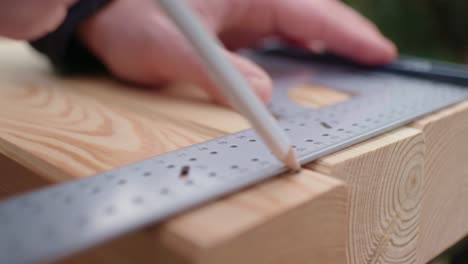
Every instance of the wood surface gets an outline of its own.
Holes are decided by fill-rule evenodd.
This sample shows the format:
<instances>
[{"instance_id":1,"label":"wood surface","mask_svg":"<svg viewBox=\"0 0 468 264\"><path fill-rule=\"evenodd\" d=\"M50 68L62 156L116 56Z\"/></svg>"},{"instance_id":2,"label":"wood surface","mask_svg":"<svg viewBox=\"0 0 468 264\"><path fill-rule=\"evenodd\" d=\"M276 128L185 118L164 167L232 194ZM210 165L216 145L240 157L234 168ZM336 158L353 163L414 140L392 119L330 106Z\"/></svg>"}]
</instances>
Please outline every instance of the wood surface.
<instances>
[{"instance_id":1,"label":"wood surface","mask_svg":"<svg viewBox=\"0 0 468 264\"><path fill-rule=\"evenodd\" d=\"M411 125L423 131L426 151L425 182L422 203L423 203L421 215L422 219L421 226L421 242L420 247L423 252L422 261L428 261L447 248L447 245L453 245L468 234L468 164L467 160L468 154L468 102L464 102L417 121Z\"/></svg>"},{"instance_id":2,"label":"wood surface","mask_svg":"<svg viewBox=\"0 0 468 264\"><path fill-rule=\"evenodd\" d=\"M421 200L423 191L424 177L423 171L424 167L425 147L421 132L415 129L407 128L402 128L370 140L351 149L342 151L321 159L314 163L309 165L310 168L335 177L347 183L350 189L349 204L349 219L348 226L349 230L347 258L348 263L421 263L420 255L416 251L420 237Z\"/></svg>"},{"instance_id":3,"label":"wood surface","mask_svg":"<svg viewBox=\"0 0 468 264\"><path fill-rule=\"evenodd\" d=\"M245 127L246 123L240 116L232 111L201 100L175 99L176 92L160 92L139 90L113 81L78 78L74 79L61 79L49 71L46 63L33 56L22 46L6 45L1 51L4 65L11 63L12 67L4 66L1 73L0 104L4 110L0 116L0 152L37 174L31 176L54 182L92 175L97 172L206 140ZM149 262L155 260L164 263L215 263L240 260L247 261L261 261L265 263L283 263L288 259L294 259L300 262L315 261L342 263L345 257L347 196L345 187L340 181L314 172L305 171L300 174L282 177L213 203L173 219L157 228L157 232L147 231L140 234L128 235L133 242L123 239L69 260L102 263L103 259L126 263L144 259ZM123 252L116 249L121 245L132 244L141 240L144 245L131 247ZM11 172L2 180L12 182L20 180ZM291 247L285 245L295 241L300 242Z\"/></svg>"},{"instance_id":4,"label":"wood surface","mask_svg":"<svg viewBox=\"0 0 468 264\"><path fill-rule=\"evenodd\" d=\"M68 259L66 263L127 263L131 262L188 263L424 263L467 234L468 168L463 160L468 151L468 105L462 103L411 124L334 154L308 165L300 174L280 176L173 218L163 224L135 232ZM4 158L0 162L0 169L11 168L1 178L0 191L7 195L50 183L88 176L98 172L246 128L248 124L242 117L229 109L211 104L202 93L184 83L162 88L140 88L104 78L61 78L52 73L47 63L21 44L2 41L0 45L0 151ZM300 87L290 96L303 103L317 108L345 100L350 96L320 87L312 91Z\"/></svg>"}]
</instances>

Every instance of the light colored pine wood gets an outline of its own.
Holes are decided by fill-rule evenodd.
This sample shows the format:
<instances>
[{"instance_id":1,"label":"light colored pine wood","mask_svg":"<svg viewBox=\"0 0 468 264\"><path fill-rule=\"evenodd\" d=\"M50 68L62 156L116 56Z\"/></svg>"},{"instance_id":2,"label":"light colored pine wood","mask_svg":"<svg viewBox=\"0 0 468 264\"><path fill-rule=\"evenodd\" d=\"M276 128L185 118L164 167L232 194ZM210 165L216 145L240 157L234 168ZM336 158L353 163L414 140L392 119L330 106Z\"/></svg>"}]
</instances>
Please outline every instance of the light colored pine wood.
<instances>
[{"instance_id":1,"label":"light colored pine wood","mask_svg":"<svg viewBox=\"0 0 468 264\"><path fill-rule=\"evenodd\" d=\"M158 228L146 230L120 239L109 244L73 258L76 263L92 261L101 262L105 260L114 263L126 263L130 260L144 262L153 259L158 263L266 263L345 263L345 243L347 215L347 193L343 184L332 178L304 170L299 174L283 176L273 179L221 200L191 211L173 219ZM142 247L131 246L137 240ZM114 253L118 247L126 253ZM121 255L127 256L123 261ZM103 250L109 252L103 255Z\"/></svg>"},{"instance_id":2,"label":"light colored pine wood","mask_svg":"<svg viewBox=\"0 0 468 264\"><path fill-rule=\"evenodd\" d=\"M424 189L422 217L420 250L422 254L422 261L426 262L433 258L468 234L468 164L467 160L468 154L468 101L439 112L415 122L413 126L423 131L426 148L426 161L425 174L426 182Z\"/></svg>"},{"instance_id":3,"label":"light colored pine wood","mask_svg":"<svg viewBox=\"0 0 468 264\"><path fill-rule=\"evenodd\" d=\"M419 130L408 128L401 128L358 145L321 159L314 163L309 165L310 168L342 180L349 185L349 231L347 247L347 263L422 263L417 251L417 247L420 242L421 202L424 189L424 161L425 149L422 135Z\"/></svg>"},{"instance_id":4,"label":"light colored pine wood","mask_svg":"<svg viewBox=\"0 0 468 264\"><path fill-rule=\"evenodd\" d=\"M0 154L0 200L11 196L20 192L24 192L33 190L37 188L45 186L48 182L42 178L39 177L27 168L15 162L8 157L4 155ZM9 177L15 177L15 180L10 180Z\"/></svg>"},{"instance_id":5,"label":"light colored pine wood","mask_svg":"<svg viewBox=\"0 0 468 264\"><path fill-rule=\"evenodd\" d=\"M118 105L125 109L135 111L150 118L154 115L161 115L170 119L179 120L180 122L195 123L201 126L224 133L233 133L250 127L248 121L240 115L225 106L215 105L202 94L199 93L199 89L190 85L182 84L176 84L171 86L159 88L155 88L151 90L135 89L135 87L108 80L96 81L71 80L67 82L67 86L80 90L80 92L88 96L100 98L103 102Z\"/></svg>"},{"instance_id":6,"label":"light colored pine wood","mask_svg":"<svg viewBox=\"0 0 468 264\"><path fill-rule=\"evenodd\" d=\"M18 83L9 83L0 90L0 103L4 112L0 117L0 131L2 152L23 164L28 164L30 168L42 175L46 175L54 180L66 180L68 176L89 175L107 169L139 160L213 138L223 134L217 131L210 130L192 123L181 122L153 114L150 118L101 103L99 99L83 96L65 86L58 80L23 79Z\"/></svg>"},{"instance_id":7,"label":"light colored pine wood","mask_svg":"<svg viewBox=\"0 0 468 264\"><path fill-rule=\"evenodd\" d=\"M466 138L468 112L466 103L419 120L410 128L401 128L322 159L308 166L312 171L305 171L300 175L278 178L189 212L162 225L131 234L71 260L123 263L155 260L159 263L240 263L309 263L342 263L346 243L347 263L423 263L439 253L465 234L468 221L465 208L468 194L467 168L463 158L468 150ZM213 105L203 96L187 85L178 85L153 92L108 80L72 79L59 79L52 74L46 62L31 55L24 47L0 42L0 104L5 111L0 114L0 152L20 165L48 181L59 181L83 176L248 127L247 121L231 110ZM315 106L326 105L345 99L345 95L329 92L325 95L303 95L297 90L296 98L308 98ZM347 221L345 225L339 225L339 221Z\"/></svg>"},{"instance_id":8,"label":"light colored pine wood","mask_svg":"<svg viewBox=\"0 0 468 264\"><path fill-rule=\"evenodd\" d=\"M244 123L237 114L199 101L191 104L179 99L167 103L170 97L150 96L152 104L136 91L132 92L123 86L106 80L63 80L51 74L46 63L29 56L23 47L14 47L6 53L4 64L13 61L11 69L5 66L1 74L0 101L3 111L0 115L0 152L32 171L49 182L62 181L85 176L107 169L209 139L229 132L234 126L215 130L212 125L218 122L230 123L232 118L239 120L239 127ZM153 232L145 230L140 234L129 234L130 242L126 239L89 255L87 259L100 263L103 258L107 260L118 258L119 262L127 263L153 252L163 253L164 263L172 263L178 259L186 263L215 263L238 260L280 263L286 260L332 262L339 263L344 261L344 247L346 232L346 189L342 183L334 179L312 172L305 171L300 174L279 178L195 210L169 221ZM143 243L144 253L138 252L138 246L134 245L135 251L116 250L121 243L128 244ZM158 110L168 108L178 113L171 117L169 112ZM155 254L155 260L161 259L161 254ZM178 119L183 114L191 118ZM110 257L103 252L114 252ZM201 120L210 120L205 125ZM217 119L216 113L224 118Z\"/></svg>"},{"instance_id":9,"label":"light colored pine wood","mask_svg":"<svg viewBox=\"0 0 468 264\"><path fill-rule=\"evenodd\" d=\"M288 93L289 98L301 105L306 107L313 108L319 108L339 103L347 100L352 97L352 95L338 90L316 85L306 84L291 88Z\"/></svg>"}]
</instances>

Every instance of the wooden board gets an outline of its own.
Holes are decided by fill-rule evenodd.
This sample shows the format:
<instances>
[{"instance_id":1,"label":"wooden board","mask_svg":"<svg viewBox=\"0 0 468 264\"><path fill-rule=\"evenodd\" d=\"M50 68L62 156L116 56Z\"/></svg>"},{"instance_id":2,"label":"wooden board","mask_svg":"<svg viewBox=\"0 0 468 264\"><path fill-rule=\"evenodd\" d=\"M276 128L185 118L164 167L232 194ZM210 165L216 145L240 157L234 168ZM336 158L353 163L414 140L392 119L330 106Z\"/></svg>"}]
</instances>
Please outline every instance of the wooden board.
<instances>
[{"instance_id":1,"label":"wooden board","mask_svg":"<svg viewBox=\"0 0 468 264\"><path fill-rule=\"evenodd\" d=\"M468 201L468 170L460 159L468 153L467 108L466 103L419 120L411 126L398 129L312 163L299 175L284 175L178 216L163 224L135 232L66 260L65 262L123 263L136 262L183 263L424 263L465 235L468 230L467 211L462 208ZM24 45L10 42L0 42L0 106L0 152L4 157L0 162L1 169L8 167L8 175L2 175L0 189L4 196L50 183L88 176L107 169L246 128L248 124L242 117L228 109L213 105L191 87L182 84L153 90L143 89L105 79L68 78L63 80L51 73L46 61L33 54ZM326 105L345 100L347 95L318 89L315 93L302 94L298 90L293 96L297 99L309 101L314 106Z\"/></svg>"},{"instance_id":2,"label":"wooden board","mask_svg":"<svg viewBox=\"0 0 468 264\"><path fill-rule=\"evenodd\" d=\"M345 150L321 159L308 167L326 174L331 175L348 183L350 191L349 202L349 235L347 257L348 263L421 263L420 256L416 251L420 235L419 224L421 220L421 200L423 191L425 147L421 131L409 128L402 128L372 139L349 150Z\"/></svg>"},{"instance_id":3,"label":"wooden board","mask_svg":"<svg viewBox=\"0 0 468 264\"><path fill-rule=\"evenodd\" d=\"M152 102L146 101L136 91L132 92L123 85L105 80L63 80L51 74L39 63L28 63L25 57L25 65L4 69L2 78L3 84L0 90L0 103L5 111L0 116L0 152L37 174L29 176L56 182L90 175L117 166L199 142L227 133L232 127L220 126L216 129L202 122L207 119L211 125L219 122L214 113L220 114L226 124L238 119L238 130L247 123L231 110L223 110L204 101L189 103L185 100L175 99L168 104L169 97L153 93ZM300 262L310 259L319 259L325 262L344 262L345 252L347 196L344 184L337 180L314 172L305 171L300 174L273 180L176 218L157 228L157 232L146 232L130 235L131 241L143 241L141 246L123 252L115 249L122 245L134 244L126 238L75 257L72 261L91 261L99 264L104 260L127 263L151 257L164 263L219 263L220 259L228 258L271 263L279 263L287 259L295 259ZM166 111L172 105L172 109L183 108L189 118L180 119L169 116ZM12 171L4 180L14 184L19 180ZM14 47L20 55L26 52L22 47ZM293 249L284 245L298 242ZM204 115L211 110L214 118Z\"/></svg>"},{"instance_id":4,"label":"wooden board","mask_svg":"<svg viewBox=\"0 0 468 264\"><path fill-rule=\"evenodd\" d=\"M454 244L468 234L468 164L465 159L468 155L468 101L449 108L415 122L412 126L422 130L426 147L426 158L424 195L422 201L423 205L421 215L423 220L421 224L421 248L424 252L422 260L427 261L435 257L437 253L445 250L448 246Z\"/></svg>"}]
</instances>

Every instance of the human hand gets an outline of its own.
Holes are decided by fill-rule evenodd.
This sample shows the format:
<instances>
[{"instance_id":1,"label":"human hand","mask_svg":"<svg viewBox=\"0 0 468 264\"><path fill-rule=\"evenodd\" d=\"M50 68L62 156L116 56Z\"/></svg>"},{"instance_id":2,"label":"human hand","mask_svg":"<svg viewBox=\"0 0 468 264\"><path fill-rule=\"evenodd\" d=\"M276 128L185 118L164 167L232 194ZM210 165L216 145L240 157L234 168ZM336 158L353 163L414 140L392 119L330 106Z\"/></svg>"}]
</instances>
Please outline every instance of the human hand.
<instances>
[{"instance_id":1,"label":"human hand","mask_svg":"<svg viewBox=\"0 0 468 264\"><path fill-rule=\"evenodd\" d=\"M78 0L0 0L0 35L15 39L28 40L33 40L42 36L56 29L63 21L67 13L68 8Z\"/></svg>"},{"instance_id":2,"label":"human hand","mask_svg":"<svg viewBox=\"0 0 468 264\"><path fill-rule=\"evenodd\" d=\"M323 49L346 56L365 64L376 64L390 62L396 55L395 46L381 35L375 26L348 7L335 0L186 0L212 33L218 36L226 46L226 55L245 77L259 97L266 103L270 98L272 90L271 80L263 70L252 62L228 50L249 46L269 36L277 36L294 41L312 49ZM151 85L175 81L184 81L193 83L205 89L217 102L226 103L225 99L220 93L203 68L196 53L192 49L188 43L158 6L155 0L115 0L102 10L84 22L80 28L80 35L83 41L104 63L113 74L125 80Z\"/></svg>"}]
</instances>

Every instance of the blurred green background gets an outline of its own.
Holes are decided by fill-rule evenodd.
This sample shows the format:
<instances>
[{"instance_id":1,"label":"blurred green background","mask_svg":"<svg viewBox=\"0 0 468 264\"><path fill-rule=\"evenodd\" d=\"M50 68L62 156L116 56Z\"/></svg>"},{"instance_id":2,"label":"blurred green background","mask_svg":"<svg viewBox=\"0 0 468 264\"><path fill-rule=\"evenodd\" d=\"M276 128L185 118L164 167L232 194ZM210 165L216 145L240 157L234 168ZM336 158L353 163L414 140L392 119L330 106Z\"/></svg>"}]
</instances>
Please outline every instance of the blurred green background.
<instances>
[{"instance_id":1,"label":"blurred green background","mask_svg":"<svg viewBox=\"0 0 468 264\"><path fill-rule=\"evenodd\" d=\"M346 0L344 1L369 18L376 23L386 36L393 40L398 46L400 53L405 54L452 61L459 62L468 62L468 0Z\"/></svg>"}]
</instances>

